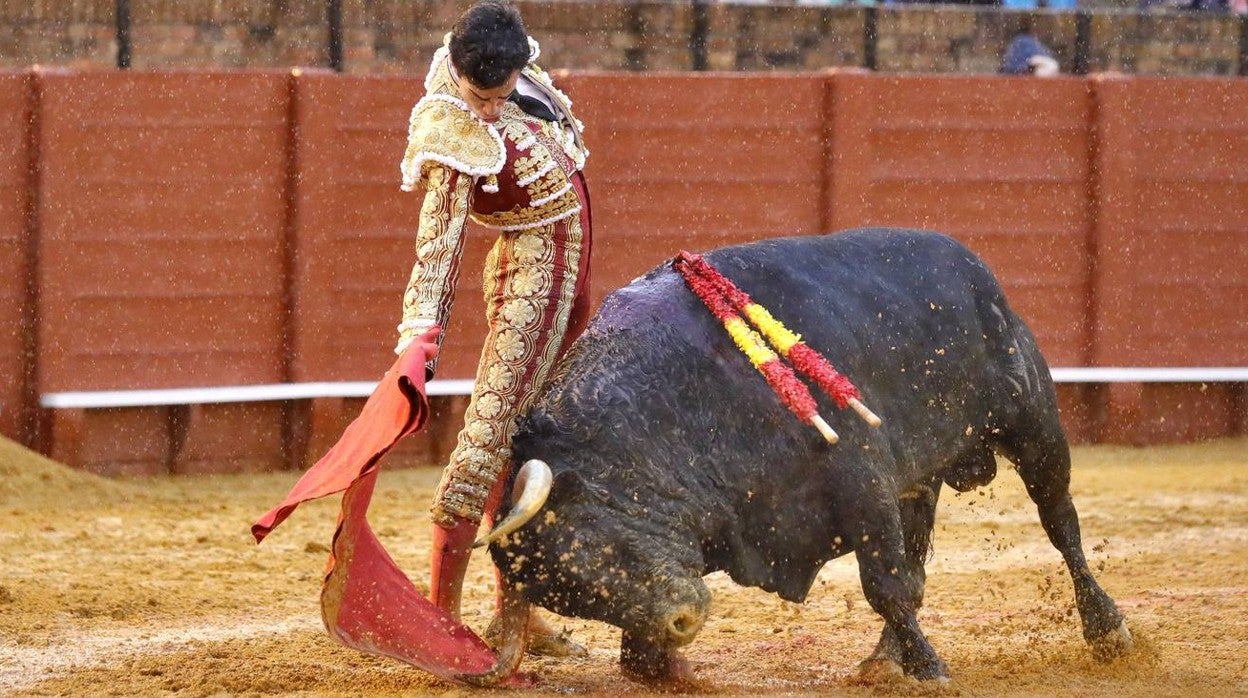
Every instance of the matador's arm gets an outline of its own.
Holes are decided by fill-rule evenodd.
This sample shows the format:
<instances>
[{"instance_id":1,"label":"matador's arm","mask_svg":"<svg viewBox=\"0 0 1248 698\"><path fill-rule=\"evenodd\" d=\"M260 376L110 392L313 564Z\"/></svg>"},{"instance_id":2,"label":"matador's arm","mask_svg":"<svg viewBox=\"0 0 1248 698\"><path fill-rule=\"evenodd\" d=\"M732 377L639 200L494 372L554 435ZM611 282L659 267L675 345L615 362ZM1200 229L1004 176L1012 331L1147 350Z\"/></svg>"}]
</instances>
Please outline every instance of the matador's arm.
<instances>
[{"instance_id":1,"label":"matador's arm","mask_svg":"<svg viewBox=\"0 0 1248 698\"><path fill-rule=\"evenodd\" d=\"M459 272L463 245L463 231L469 209L473 180L471 176L437 163L426 163L423 169L425 191L416 242L416 259L403 299L402 321L398 327L399 339L395 351L400 354L413 339L435 324L445 328L453 301ZM427 364L428 375L432 376L437 361L436 357ZM445 333L439 332L437 342L440 347Z\"/></svg>"},{"instance_id":2,"label":"matador's arm","mask_svg":"<svg viewBox=\"0 0 1248 698\"><path fill-rule=\"evenodd\" d=\"M402 189L410 191L422 182L425 190L416 243L416 261L405 293L396 353L401 353L411 341L435 323L444 329L454 296L461 260L463 230L470 209L471 197L476 178L494 175L501 171L505 163L506 153L502 139L492 127L474 116L466 104L450 94L432 93L422 98L413 109L409 122L407 149L400 167L403 177ZM427 364L427 372L430 378L436 365L436 357ZM444 332L437 335L438 347L442 344Z\"/></svg>"}]
</instances>

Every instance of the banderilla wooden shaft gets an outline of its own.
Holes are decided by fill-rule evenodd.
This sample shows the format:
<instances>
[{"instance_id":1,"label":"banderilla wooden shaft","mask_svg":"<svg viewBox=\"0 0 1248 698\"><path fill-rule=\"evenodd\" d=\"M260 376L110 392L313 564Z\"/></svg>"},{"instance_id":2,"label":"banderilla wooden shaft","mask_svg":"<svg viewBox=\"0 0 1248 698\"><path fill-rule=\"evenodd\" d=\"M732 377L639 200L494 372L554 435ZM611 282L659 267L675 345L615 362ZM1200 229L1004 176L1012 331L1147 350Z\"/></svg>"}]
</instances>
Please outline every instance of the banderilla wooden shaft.
<instances>
[{"instance_id":1,"label":"banderilla wooden shaft","mask_svg":"<svg viewBox=\"0 0 1248 698\"><path fill-rule=\"evenodd\" d=\"M881 419L861 402L856 398L849 398L848 403L857 413L860 417L872 427L878 428L882 423Z\"/></svg>"},{"instance_id":2,"label":"banderilla wooden shaft","mask_svg":"<svg viewBox=\"0 0 1248 698\"><path fill-rule=\"evenodd\" d=\"M837 434L820 415L816 414L809 419L811 425L818 429L825 439L830 444L835 444L840 440Z\"/></svg>"}]
</instances>

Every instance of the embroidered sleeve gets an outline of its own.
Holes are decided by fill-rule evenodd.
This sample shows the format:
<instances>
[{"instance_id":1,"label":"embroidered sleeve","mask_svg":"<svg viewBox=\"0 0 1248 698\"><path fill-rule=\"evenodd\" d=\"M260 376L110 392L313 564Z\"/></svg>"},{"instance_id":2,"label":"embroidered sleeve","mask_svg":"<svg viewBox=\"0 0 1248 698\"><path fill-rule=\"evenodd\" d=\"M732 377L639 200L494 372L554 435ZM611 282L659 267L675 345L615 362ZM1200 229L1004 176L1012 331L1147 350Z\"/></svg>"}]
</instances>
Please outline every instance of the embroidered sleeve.
<instances>
[{"instance_id":1,"label":"embroidered sleeve","mask_svg":"<svg viewBox=\"0 0 1248 698\"><path fill-rule=\"evenodd\" d=\"M425 195L420 214L416 245L416 259L403 299L403 310L396 353L401 353L412 340L434 324L444 328L453 302L463 246L463 231L469 208L473 181L472 177L438 164L429 164L424 169ZM436 364L436 357L427 367L431 376ZM440 331L436 343L441 346L444 334Z\"/></svg>"}]
</instances>

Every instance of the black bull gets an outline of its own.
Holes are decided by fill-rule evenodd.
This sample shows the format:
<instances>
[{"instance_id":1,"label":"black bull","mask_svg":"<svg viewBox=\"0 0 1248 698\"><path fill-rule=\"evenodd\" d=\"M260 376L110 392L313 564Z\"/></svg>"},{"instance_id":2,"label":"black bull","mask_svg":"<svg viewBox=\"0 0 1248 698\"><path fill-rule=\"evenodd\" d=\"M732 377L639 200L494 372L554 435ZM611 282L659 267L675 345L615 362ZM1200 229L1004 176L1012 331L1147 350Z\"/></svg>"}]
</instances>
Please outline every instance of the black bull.
<instances>
[{"instance_id":1,"label":"black bull","mask_svg":"<svg viewBox=\"0 0 1248 698\"><path fill-rule=\"evenodd\" d=\"M851 379L885 423L876 430L822 398L819 409L842 437L834 446L788 411L678 274L665 264L608 297L514 437L514 463L542 459L554 474L549 496L532 520L490 548L518 605L534 602L561 614L601 620L622 628L621 665L626 674L649 680L680 678L686 670L675 649L693 640L708 613L710 595L701 577L722 569L738 584L756 586L801 603L824 562L851 552L856 555L863 593L885 624L871 661L922 679L945 678L948 671L917 623L938 494L945 483L961 491L988 483L996 474L994 452L1012 460L1039 512L1041 523L1070 570L1085 638L1100 658L1114 657L1130 649L1130 634L1113 601L1094 580L1083 553L1077 514L1069 493L1070 458L1049 370L1028 327L1009 307L993 274L972 252L942 234L868 228L834 235L779 239L715 250L705 258Z\"/></svg>"}]
</instances>

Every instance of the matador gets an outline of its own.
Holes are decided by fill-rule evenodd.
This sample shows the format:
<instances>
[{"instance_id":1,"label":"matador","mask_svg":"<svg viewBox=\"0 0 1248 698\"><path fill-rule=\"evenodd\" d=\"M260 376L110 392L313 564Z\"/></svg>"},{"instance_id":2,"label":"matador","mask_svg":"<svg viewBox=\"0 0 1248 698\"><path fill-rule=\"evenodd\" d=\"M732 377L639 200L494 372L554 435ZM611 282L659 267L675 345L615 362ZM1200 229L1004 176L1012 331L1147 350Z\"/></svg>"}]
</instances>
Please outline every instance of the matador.
<instances>
[{"instance_id":1,"label":"matador","mask_svg":"<svg viewBox=\"0 0 1248 698\"><path fill-rule=\"evenodd\" d=\"M521 33L528 56L503 84L488 88L456 61L456 32L472 32L473 12L504 13L518 24L519 16L511 6L487 1L472 8L456 25L434 57L424 83L426 92L411 112L408 146L402 164L403 190L424 189L416 246L416 261L404 297L397 352L433 325L445 327L453 299L468 218L500 233L485 262L484 287L488 328L463 426L435 494L431 512L435 526L430 596L432 602L458 618L463 579L472 540L482 519L491 525L511 459L510 444L516 417L528 407L549 376L555 362L588 321L588 287L591 228L589 197L582 172L588 152L582 139L583 126L571 112L571 102L534 62L540 52L536 41ZM543 628L533 625L534 641L541 642ZM427 376L433 376L436 359L427 365Z\"/></svg>"}]
</instances>

